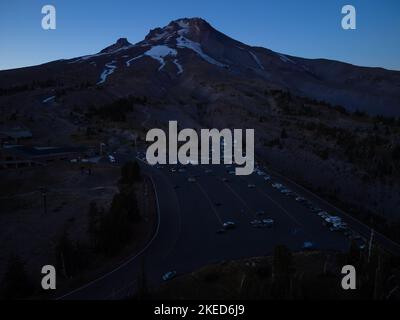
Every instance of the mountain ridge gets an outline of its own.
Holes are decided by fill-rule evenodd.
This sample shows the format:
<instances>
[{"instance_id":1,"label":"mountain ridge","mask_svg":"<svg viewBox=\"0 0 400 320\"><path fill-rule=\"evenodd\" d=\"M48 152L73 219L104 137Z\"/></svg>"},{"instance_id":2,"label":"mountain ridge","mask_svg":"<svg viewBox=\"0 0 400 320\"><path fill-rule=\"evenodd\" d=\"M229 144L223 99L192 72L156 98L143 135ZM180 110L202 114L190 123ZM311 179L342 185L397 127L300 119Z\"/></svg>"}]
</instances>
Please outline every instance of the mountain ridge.
<instances>
[{"instance_id":1,"label":"mountain ridge","mask_svg":"<svg viewBox=\"0 0 400 320\"><path fill-rule=\"evenodd\" d=\"M161 80L164 87L164 91L168 92L169 83L185 83L196 75L205 78L204 81L239 77L243 79L262 81L268 86L277 86L294 94L328 102L334 105L341 105L350 111L360 110L372 114L380 114L388 116L400 116L400 72L374 67L363 67L328 59L309 59L282 54L263 47L251 46L236 40L213 28L205 19L195 17L172 20L168 25L150 30L143 40L132 45L126 38L120 38L114 43L95 54L51 62L33 67L0 71L10 83L13 78L19 78L15 85L28 75L42 72L67 73L80 80L79 69L87 69L87 80L102 86L120 86L125 93L131 89L125 84L135 77L134 73L143 75L149 83L147 89L143 88L142 93L151 94L152 87L157 96ZM0 79L0 87L5 87L6 83Z\"/></svg>"}]
</instances>

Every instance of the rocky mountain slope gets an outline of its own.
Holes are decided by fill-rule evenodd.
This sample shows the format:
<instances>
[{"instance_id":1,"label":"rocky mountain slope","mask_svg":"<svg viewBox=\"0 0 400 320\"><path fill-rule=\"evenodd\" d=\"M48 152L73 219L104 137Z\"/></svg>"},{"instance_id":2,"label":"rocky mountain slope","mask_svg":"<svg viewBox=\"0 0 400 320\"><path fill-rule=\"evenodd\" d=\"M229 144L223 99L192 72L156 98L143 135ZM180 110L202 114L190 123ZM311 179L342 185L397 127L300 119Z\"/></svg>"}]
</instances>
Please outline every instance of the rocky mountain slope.
<instances>
[{"instance_id":1,"label":"rocky mountain slope","mask_svg":"<svg viewBox=\"0 0 400 320\"><path fill-rule=\"evenodd\" d=\"M150 128L165 128L168 120L177 120L180 127L205 128L255 128L256 156L288 176L333 200L340 200L346 209L355 203L355 210L369 221L369 210L392 220L398 220L400 168L400 121L392 117L400 117L400 72L374 68L358 67L336 61L304 59L285 55L263 48L249 46L233 39L216 30L201 18L175 20L164 27L151 30L144 40L133 45L123 38L95 54L67 60L60 60L33 67L0 71L0 125L23 125L33 132L33 144L45 145L85 144L97 147L102 141L111 147L124 137L131 142L135 133L142 139ZM375 116L382 114L385 118Z\"/></svg>"},{"instance_id":2,"label":"rocky mountain slope","mask_svg":"<svg viewBox=\"0 0 400 320\"><path fill-rule=\"evenodd\" d=\"M351 111L359 110L375 115L400 116L400 72L386 70L381 68L360 67L340 62L322 59L313 60L289 56L260 47L252 47L231 38L216 30L205 21L199 18L174 20L165 27L151 30L144 40L133 45L124 38L118 39L116 43L109 46L98 53L69 60L56 61L38 66L0 72L0 89L5 90L24 85L29 85L31 81L46 81L50 79L57 83L65 86L84 81L103 86L107 89L118 88L118 95L130 94L141 95L149 95L172 99L176 98L175 91L195 92L199 93L199 84L203 81L235 80L258 81L266 86L277 87L295 94L327 102L334 105L340 105Z\"/></svg>"}]
</instances>

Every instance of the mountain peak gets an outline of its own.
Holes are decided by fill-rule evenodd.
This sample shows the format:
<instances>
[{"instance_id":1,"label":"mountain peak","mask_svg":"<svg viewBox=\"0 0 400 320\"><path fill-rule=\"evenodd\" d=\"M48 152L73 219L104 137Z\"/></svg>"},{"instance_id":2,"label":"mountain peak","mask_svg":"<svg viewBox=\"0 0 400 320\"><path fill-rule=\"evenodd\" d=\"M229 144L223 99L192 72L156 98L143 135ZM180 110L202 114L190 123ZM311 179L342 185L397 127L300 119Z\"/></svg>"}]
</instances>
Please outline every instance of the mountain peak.
<instances>
[{"instance_id":1,"label":"mountain peak","mask_svg":"<svg viewBox=\"0 0 400 320\"><path fill-rule=\"evenodd\" d=\"M186 27L196 27L196 26L202 29L210 28L211 27L209 23L205 20L201 18L197 17L192 17L194 18L181 18L170 22L169 25L173 25L176 24L183 28Z\"/></svg>"},{"instance_id":2,"label":"mountain peak","mask_svg":"<svg viewBox=\"0 0 400 320\"><path fill-rule=\"evenodd\" d=\"M100 53L108 53L114 51L118 49L132 45L127 39L128 38L119 38L115 43L107 47L100 51Z\"/></svg>"},{"instance_id":3,"label":"mountain peak","mask_svg":"<svg viewBox=\"0 0 400 320\"><path fill-rule=\"evenodd\" d=\"M171 21L168 25L162 28L156 28L151 30L145 38L146 41L155 41L168 39L176 35L190 34L192 38L193 37L197 37L204 33L214 30L208 22L201 18L197 17L191 18L182 18L175 20Z\"/></svg>"}]
</instances>

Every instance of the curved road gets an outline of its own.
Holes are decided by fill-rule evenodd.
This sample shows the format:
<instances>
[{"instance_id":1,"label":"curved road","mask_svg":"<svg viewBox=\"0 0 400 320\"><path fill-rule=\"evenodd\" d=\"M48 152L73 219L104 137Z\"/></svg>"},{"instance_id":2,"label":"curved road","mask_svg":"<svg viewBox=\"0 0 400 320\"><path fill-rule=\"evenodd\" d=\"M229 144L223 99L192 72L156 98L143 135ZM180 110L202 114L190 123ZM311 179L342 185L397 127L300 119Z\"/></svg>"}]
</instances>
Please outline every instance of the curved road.
<instances>
[{"instance_id":1,"label":"curved road","mask_svg":"<svg viewBox=\"0 0 400 320\"><path fill-rule=\"evenodd\" d=\"M350 242L342 233L329 231L322 223L322 219L308 207L296 201L294 197L283 194L270 185L274 182L283 183L292 190L310 200L314 205L335 215L339 215L354 229L366 238L370 235L368 228L310 192L283 177L273 173L270 181L264 180L264 176L254 173L249 176L239 177L228 173L234 168L229 168L224 165L174 166L160 166L152 167L142 163L142 170L151 177L156 193L159 217L159 224L153 238L143 250L116 269L96 280L61 297L61 299L122 299L134 292L139 273L144 269L147 281L151 286L158 286L162 281L162 276L166 271L176 270L178 274L186 273L208 264L225 260L262 255L271 254L276 245L284 244L293 250L301 250L304 242L311 241L318 249L343 251L348 249ZM273 218L275 222L273 228L254 228L250 223L255 217L255 213L260 210L265 211L266 215ZM218 231L227 220L235 222L236 228L220 235ZM398 253L399 246L380 235L375 238ZM189 182L188 177L195 177L195 182Z\"/></svg>"}]
</instances>

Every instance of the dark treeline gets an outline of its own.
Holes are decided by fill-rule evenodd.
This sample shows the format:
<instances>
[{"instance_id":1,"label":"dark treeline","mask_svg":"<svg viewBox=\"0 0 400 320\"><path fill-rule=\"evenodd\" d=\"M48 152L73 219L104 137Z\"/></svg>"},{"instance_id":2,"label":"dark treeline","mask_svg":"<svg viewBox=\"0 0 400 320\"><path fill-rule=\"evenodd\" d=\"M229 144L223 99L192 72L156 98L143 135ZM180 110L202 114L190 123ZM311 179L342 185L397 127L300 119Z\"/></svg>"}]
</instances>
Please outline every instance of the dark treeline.
<instances>
[{"instance_id":1,"label":"dark treeline","mask_svg":"<svg viewBox=\"0 0 400 320\"><path fill-rule=\"evenodd\" d=\"M400 260L383 251L378 247L373 246L371 252L367 250L360 250L358 246L353 243L347 252L304 252L297 254L293 254L290 249L283 245L279 245L275 247L272 257L268 256L259 258L253 263L248 261L239 263L223 263L208 269L203 269L189 277L184 276L178 281L172 280L167 286L154 290L144 290L146 294L145 298L158 300L169 299L206 299L217 300L224 299L233 300L237 299L246 300L384 300L398 300L400 296L400 291L395 290L400 284ZM356 273L356 290L344 290L341 285L344 276L341 272L344 265L351 265L355 267ZM138 294L131 299L140 299L142 295ZM192 290L194 282L197 290Z\"/></svg>"},{"instance_id":2,"label":"dark treeline","mask_svg":"<svg viewBox=\"0 0 400 320\"><path fill-rule=\"evenodd\" d=\"M104 120L109 120L119 122L125 122L127 114L134 111L134 106L137 104L142 104L142 105L147 103L147 97L127 96L129 97L120 98L110 103L105 104L100 106L90 105L86 114L85 114L87 118L98 117Z\"/></svg>"},{"instance_id":3,"label":"dark treeline","mask_svg":"<svg viewBox=\"0 0 400 320\"><path fill-rule=\"evenodd\" d=\"M98 207L96 203L92 202L89 207L88 214L88 222L87 231L90 239L90 243L85 245L75 241L72 241L66 232L59 238L56 247L56 252L57 270L63 277L68 278L73 277L80 274L89 267L91 262L88 257L92 257L97 254L107 257L113 256L117 254L127 245L136 239L133 230L133 226L141 221L142 217L138 205L136 194L137 183L142 179L139 165L135 162L127 162L121 169L121 176L119 184L119 192L115 194L108 210Z\"/></svg>"},{"instance_id":4,"label":"dark treeline","mask_svg":"<svg viewBox=\"0 0 400 320\"><path fill-rule=\"evenodd\" d=\"M49 79L45 80L33 80L32 82L19 85L9 86L11 87L0 88L0 96L4 96L16 94L21 92L30 91L37 89L56 88L56 96L59 97L66 94L68 91L80 89L84 89L93 86L92 82L86 81L80 82L74 85L66 87L64 81L57 79ZM64 87L60 89L60 87Z\"/></svg>"},{"instance_id":5,"label":"dark treeline","mask_svg":"<svg viewBox=\"0 0 400 320\"><path fill-rule=\"evenodd\" d=\"M50 87L61 86L62 84L61 82L54 79L48 79L41 81L37 80L33 80L32 82L26 84L18 85L13 86L5 88L0 88L0 96L9 95L15 94L21 92L33 90L39 88L46 88Z\"/></svg>"}]
</instances>

